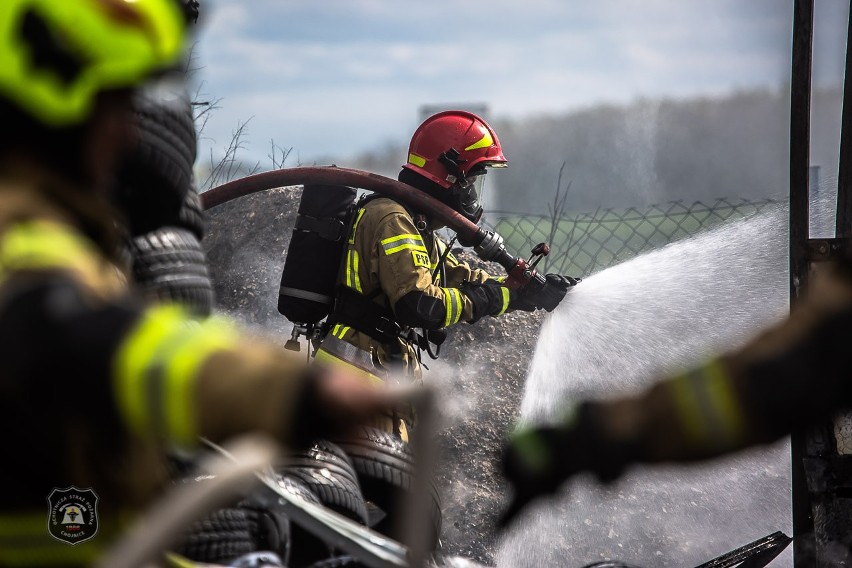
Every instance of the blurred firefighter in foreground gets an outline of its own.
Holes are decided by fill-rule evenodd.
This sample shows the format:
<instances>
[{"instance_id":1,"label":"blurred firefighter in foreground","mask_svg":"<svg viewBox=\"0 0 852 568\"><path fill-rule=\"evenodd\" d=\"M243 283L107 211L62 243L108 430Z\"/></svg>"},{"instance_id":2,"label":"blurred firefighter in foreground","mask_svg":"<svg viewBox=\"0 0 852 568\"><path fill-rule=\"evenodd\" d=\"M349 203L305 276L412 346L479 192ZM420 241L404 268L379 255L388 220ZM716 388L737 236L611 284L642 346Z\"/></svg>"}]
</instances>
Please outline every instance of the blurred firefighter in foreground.
<instances>
[{"instance_id":1,"label":"blurred firefighter in foreground","mask_svg":"<svg viewBox=\"0 0 852 568\"><path fill-rule=\"evenodd\" d=\"M389 198L376 195L365 199L356 212L341 273L334 310L328 319L332 326L318 353L318 359L331 357L362 362L358 365L383 379L389 370L408 377L421 378L420 359L423 349L435 357L445 337L445 329L462 322L474 323L486 316L499 316L509 310L555 309L576 280L556 274L547 274L545 286L535 291L512 291L495 278L456 259L447 244L435 235L436 222L424 214ZM507 163L495 132L479 116L463 111L446 111L428 118L415 132L410 144L407 163L402 167L398 180L447 205L471 221L478 222L482 213L477 187L489 168L506 168Z\"/></svg>"},{"instance_id":2,"label":"blurred firefighter in foreground","mask_svg":"<svg viewBox=\"0 0 852 568\"><path fill-rule=\"evenodd\" d=\"M6 435L0 484L6 492L0 502L0 566L90 564L138 509L149 504L166 482L165 447L193 447L200 435L217 440L253 429L268 432L285 444L297 444L348 426L385 408L390 393L369 388L349 375L315 366L308 370L283 350L243 336L228 323L214 318L203 323L190 322L180 308L168 305L147 307L130 295L122 272L120 218L110 202L109 187L122 155L133 146L132 91L150 77L178 63L183 50L184 22L176 0L4 0L0 5L0 116L5 130L0 145L0 371L0 426ZM99 500L62 504L61 498L48 516L48 496L64 487ZM99 509L98 523L92 526L94 508Z\"/></svg>"},{"instance_id":3,"label":"blurred firefighter in foreground","mask_svg":"<svg viewBox=\"0 0 852 568\"><path fill-rule=\"evenodd\" d=\"M707 459L752 445L771 442L829 417L834 412L852 405L852 381L848 380L852 362L852 258L820 266L810 285L806 299L796 306L789 319L762 334L741 349L711 361L687 373L667 378L640 395L606 402L582 402L559 424L522 428L512 438L504 454L503 470L514 489L514 499L500 522L505 525L535 498L555 492L566 479L588 470L604 481L614 480L630 463L685 462Z\"/></svg>"}]
</instances>

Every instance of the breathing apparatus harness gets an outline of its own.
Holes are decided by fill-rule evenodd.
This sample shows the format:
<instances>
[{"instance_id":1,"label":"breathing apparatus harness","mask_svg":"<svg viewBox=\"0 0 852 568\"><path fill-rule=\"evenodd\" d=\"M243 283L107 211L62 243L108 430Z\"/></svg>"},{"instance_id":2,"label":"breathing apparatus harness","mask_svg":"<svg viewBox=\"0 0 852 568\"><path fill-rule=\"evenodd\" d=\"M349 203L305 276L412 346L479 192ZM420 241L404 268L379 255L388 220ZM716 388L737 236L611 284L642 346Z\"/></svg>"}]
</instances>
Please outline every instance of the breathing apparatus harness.
<instances>
[{"instance_id":1,"label":"breathing apparatus harness","mask_svg":"<svg viewBox=\"0 0 852 568\"><path fill-rule=\"evenodd\" d=\"M334 306L325 326L323 336L328 333L335 324L341 324L352 328L389 347L389 354L393 357L401 357L402 351L399 345L399 339L415 348L418 363L422 364L421 354L424 350L433 361L438 358L441 346L447 336L445 330L416 330L400 324L390 307L374 301L383 293L380 288L364 295L341 283L336 288ZM413 212L405 205L400 203L411 216L418 232L430 249L435 246L435 236L429 228L428 221L425 215ZM432 283L445 282L445 263L455 236L439 257L437 265L432 272ZM352 233L357 212L374 199L385 196L373 194L361 197L355 207L356 214L352 216L353 220L348 228L347 235ZM344 257L339 272L344 274L346 261Z\"/></svg>"},{"instance_id":2,"label":"breathing apparatus harness","mask_svg":"<svg viewBox=\"0 0 852 568\"><path fill-rule=\"evenodd\" d=\"M504 281L505 286L515 290L528 287L536 289L546 285L546 279L534 269L539 259L550 251L544 242L535 247L529 261L508 251L501 236L478 226L466 216L424 192L412 192L409 184L376 174L333 166L318 167L314 166L273 170L232 181L205 192L201 197L203 208L209 209L234 199L260 191L294 185L330 185L336 187L359 188L375 192L428 213L431 218L438 220L458 234L461 245L473 247L476 254L483 260L496 262L505 268L508 274ZM314 344L326 334L331 324L319 322L328 315L334 301L336 280L331 276L327 295L314 293L311 286L290 285L287 272L292 259L294 275L304 273L302 262L293 259L288 250L279 297L278 311L295 323L292 338L285 346L298 351L298 337L305 334ZM332 211L328 213L319 212L321 218L350 219L346 212ZM299 307L298 313L292 313L290 302L313 304L307 314ZM389 309L385 308L386 319L396 325L392 339L396 341L401 331ZM329 256L339 255L338 239L327 241ZM372 315L382 307L370 298ZM316 257L316 246L309 248L312 257ZM345 210L355 204L344 201ZM293 238L315 234L297 235L295 230ZM326 203L327 199L320 199L320 203Z\"/></svg>"}]
</instances>

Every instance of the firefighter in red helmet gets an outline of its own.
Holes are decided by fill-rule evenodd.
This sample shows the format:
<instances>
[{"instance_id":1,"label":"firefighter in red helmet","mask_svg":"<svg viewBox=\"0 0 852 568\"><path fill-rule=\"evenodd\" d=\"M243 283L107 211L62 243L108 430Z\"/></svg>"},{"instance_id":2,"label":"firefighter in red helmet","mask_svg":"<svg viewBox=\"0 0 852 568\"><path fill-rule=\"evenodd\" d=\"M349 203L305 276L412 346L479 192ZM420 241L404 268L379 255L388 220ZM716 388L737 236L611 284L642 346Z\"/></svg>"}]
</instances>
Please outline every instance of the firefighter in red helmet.
<instances>
[{"instance_id":1,"label":"firefighter in red helmet","mask_svg":"<svg viewBox=\"0 0 852 568\"><path fill-rule=\"evenodd\" d=\"M505 168L508 164L496 135L489 125L475 115L461 111L447 111L435 115L425 121L415 132L410 143L407 163L403 165L400 180L440 200L473 222L478 222L482 212L475 186L478 179L485 174L490 167Z\"/></svg>"},{"instance_id":2,"label":"firefighter in red helmet","mask_svg":"<svg viewBox=\"0 0 852 568\"><path fill-rule=\"evenodd\" d=\"M431 344L441 345L444 329L462 322L473 323L486 316L498 316L511 309L553 311L576 280L558 275L547 275L547 285L535 292L512 292L496 278L457 259L433 230L440 228L427 215L386 197L374 196L362 201L349 237L347 254L341 274L338 296L330 320L333 324L318 353L318 358L342 359L358 367L369 375L383 380L386 371L397 368L403 376L420 378L420 352L426 350L433 355ZM445 111L426 119L414 133L399 180L447 205L473 222L477 222L483 214L475 184L492 167L500 168L508 166L497 135L483 119L466 111Z\"/></svg>"}]
</instances>

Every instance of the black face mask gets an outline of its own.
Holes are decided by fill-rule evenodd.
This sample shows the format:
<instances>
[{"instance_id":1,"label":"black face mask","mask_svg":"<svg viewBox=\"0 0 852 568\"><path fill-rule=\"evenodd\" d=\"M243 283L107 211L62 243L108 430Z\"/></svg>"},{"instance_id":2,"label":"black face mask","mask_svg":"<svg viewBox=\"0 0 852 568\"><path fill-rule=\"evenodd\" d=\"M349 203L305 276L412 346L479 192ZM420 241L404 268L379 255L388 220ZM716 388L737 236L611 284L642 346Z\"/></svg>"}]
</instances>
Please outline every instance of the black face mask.
<instances>
[{"instance_id":1,"label":"black face mask","mask_svg":"<svg viewBox=\"0 0 852 568\"><path fill-rule=\"evenodd\" d=\"M454 209L473 223L478 223L483 213L483 209L479 200L475 182L478 176L472 176L465 179L461 184L457 184L453 189L454 205ZM480 175L485 175L483 171Z\"/></svg>"}]
</instances>

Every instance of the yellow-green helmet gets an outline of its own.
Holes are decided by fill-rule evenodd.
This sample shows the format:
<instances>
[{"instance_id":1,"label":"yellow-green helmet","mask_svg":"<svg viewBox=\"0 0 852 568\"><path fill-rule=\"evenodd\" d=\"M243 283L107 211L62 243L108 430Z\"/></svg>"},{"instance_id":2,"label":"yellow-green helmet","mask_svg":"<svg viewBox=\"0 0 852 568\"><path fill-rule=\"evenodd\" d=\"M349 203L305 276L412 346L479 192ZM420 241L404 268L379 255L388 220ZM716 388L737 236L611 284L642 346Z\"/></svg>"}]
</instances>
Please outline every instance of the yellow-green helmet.
<instances>
[{"instance_id":1,"label":"yellow-green helmet","mask_svg":"<svg viewBox=\"0 0 852 568\"><path fill-rule=\"evenodd\" d=\"M143 82L151 73L174 64L181 54L184 40L184 19L175 0L0 0L0 98L4 98L47 126L62 127L82 123L90 114L96 97L100 91L131 87Z\"/></svg>"}]
</instances>

